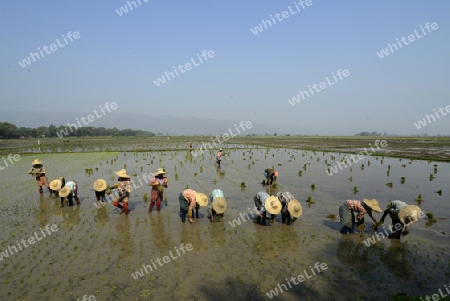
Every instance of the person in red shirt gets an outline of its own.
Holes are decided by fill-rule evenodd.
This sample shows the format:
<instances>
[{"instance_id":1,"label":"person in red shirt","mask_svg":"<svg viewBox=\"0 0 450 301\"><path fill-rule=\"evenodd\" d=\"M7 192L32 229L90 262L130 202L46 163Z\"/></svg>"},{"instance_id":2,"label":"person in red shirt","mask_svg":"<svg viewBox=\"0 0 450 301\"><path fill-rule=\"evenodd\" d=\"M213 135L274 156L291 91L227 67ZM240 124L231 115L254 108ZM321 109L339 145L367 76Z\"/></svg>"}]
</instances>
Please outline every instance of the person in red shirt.
<instances>
[{"instance_id":1,"label":"person in red shirt","mask_svg":"<svg viewBox=\"0 0 450 301\"><path fill-rule=\"evenodd\" d=\"M113 205L121 209L120 213L125 212L125 216L129 214L129 210L128 205L131 188L130 176L128 175L127 174L125 169L120 170L114 173L119 177L117 182L112 189L117 189L118 193L118 195L114 200L114 201Z\"/></svg>"},{"instance_id":2,"label":"person in red shirt","mask_svg":"<svg viewBox=\"0 0 450 301\"><path fill-rule=\"evenodd\" d=\"M158 168L156 172L149 185L150 186L152 187L150 204L148 213L151 213L154 206L156 203L157 211L160 211L161 202L163 199L164 188L168 188L168 179L163 175L167 173L161 168Z\"/></svg>"}]
</instances>

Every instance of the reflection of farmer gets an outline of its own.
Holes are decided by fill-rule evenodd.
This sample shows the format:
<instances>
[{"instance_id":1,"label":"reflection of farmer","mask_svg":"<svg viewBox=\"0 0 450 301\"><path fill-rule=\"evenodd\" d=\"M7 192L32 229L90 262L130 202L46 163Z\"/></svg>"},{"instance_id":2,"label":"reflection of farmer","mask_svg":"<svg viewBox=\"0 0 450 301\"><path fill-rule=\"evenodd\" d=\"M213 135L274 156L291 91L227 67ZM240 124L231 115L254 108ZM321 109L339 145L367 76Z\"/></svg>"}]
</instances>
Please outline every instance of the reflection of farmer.
<instances>
[{"instance_id":1,"label":"reflection of farmer","mask_svg":"<svg viewBox=\"0 0 450 301\"><path fill-rule=\"evenodd\" d=\"M74 211L72 207L68 210L67 211L62 209L61 211L63 211L62 215L64 219L62 223L62 224L65 228L69 228L73 226L76 226L81 220L80 216L79 215L80 211L80 207L78 205Z\"/></svg>"},{"instance_id":2,"label":"reflection of farmer","mask_svg":"<svg viewBox=\"0 0 450 301\"><path fill-rule=\"evenodd\" d=\"M355 232L355 226L358 226L359 231L363 233L365 228L364 221L364 216L366 213L373 219L376 224L377 222L372 215L372 211L382 212L381 208L379 207L378 203L375 199L369 200L364 198L363 202L356 200L348 200L343 204L339 208L340 221L343 226L340 232L343 234L349 234ZM357 212L356 221L354 213Z\"/></svg>"},{"instance_id":3,"label":"reflection of farmer","mask_svg":"<svg viewBox=\"0 0 450 301\"><path fill-rule=\"evenodd\" d=\"M266 186L269 185L269 186L274 185L272 184L276 182L278 175L278 171L273 169L265 169L264 176L265 174L266 182Z\"/></svg>"},{"instance_id":4,"label":"reflection of farmer","mask_svg":"<svg viewBox=\"0 0 450 301\"><path fill-rule=\"evenodd\" d=\"M377 225L380 225L384 223L385 218L388 213L392 220L392 224L394 232L387 237L395 239L400 239L401 234L406 235L409 233L408 229L409 225L417 221L421 210L419 207L413 205L409 205L406 203L398 200L395 200L388 202L387 207L380 221ZM402 229L405 227L405 230L402 233ZM399 226L395 226L399 224ZM405 224L407 224L406 228Z\"/></svg>"},{"instance_id":5,"label":"reflection of farmer","mask_svg":"<svg viewBox=\"0 0 450 301\"><path fill-rule=\"evenodd\" d=\"M161 206L161 202L163 199L164 188L168 188L168 179L163 175L166 173L162 168L158 168L154 176L151 180L149 186L152 186L150 204L148 213L149 212L150 214L156 202L157 211L160 211Z\"/></svg>"},{"instance_id":6,"label":"reflection of farmer","mask_svg":"<svg viewBox=\"0 0 450 301\"><path fill-rule=\"evenodd\" d=\"M302 215L302 207L299 201L289 192L280 192L276 195L281 203L282 207L281 213L282 217L282 223L288 225L290 225L296 221L296 219Z\"/></svg>"},{"instance_id":7,"label":"reflection of farmer","mask_svg":"<svg viewBox=\"0 0 450 301\"><path fill-rule=\"evenodd\" d=\"M50 185L51 190L55 193L55 196L58 195L62 187L64 187L66 182L65 181L64 177L60 176L58 178L51 181L49 187ZM61 199L61 207L64 207L64 197L60 197Z\"/></svg>"},{"instance_id":8,"label":"reflection of farmer","mask_svg":"<svg viewBox=\"0 0 450 301\"><path fill-rule=\"evenodd\" d=\"M108 187L108 186L105 180L101 179L99 179L95 181L93 185L94 187L95 195L97 203L98 202L105 202L106 195L106 191Z\"/></svg>"},{"instance_id":9,"label":"reflection of farmer","mask_svg":"<svg viewBox=\"0 0 450 301\"><path fill-rule=\"evenodd\" d=\"M44 228L49 222L49 202L44 199L43 195L41 195L39 201L39 210L36 216L36 217L39 222L41 228Z\"/></svg>"},{"instance_id":10,"label":"reflection of farmer","mask_svg":"<svg viewBox=\"0 0 450 301\"><path fill-rule=\"evenodd\" d=\"M194 222L192 218L194 208L195 208L197 204L202 207L207 206L208 202L208 197L203 193L197 193L196 191L189 189L185 189L184 191L180 193L179 197L180 209L180 213L182 222L185 222L186 214L187 213L189 218L189 222L192 223Z\"/></svg>"},{"instance_id":11,"label":"reflection of farmer","mask_svg":"<svg viewBox=\"0 0 450 301\"><path fill-rule=\"evenodd\" d=\"M276 196L271 196L263 191L257 193L254 198L254 202L256 207L259 212L258 213L257 222L265 226L266 216L266 212L270 212L270 224L271 226L274 222L276 215L281 212L281 207L282 209L281 203Z\"/></svg>"},{"instance_id":12,"label":"reflection of farmer","mask_svg":"<svg viewBox=\"0 0 450 301\"><path fill-rule=\"evenodd\" d=\"M120 178L118 178L118 182L114 185L113 189L117 189L118 193L118 195L114 200L114 201L113 205L121 209L120 213L121 213L125 212L125 216L129 214L129 210L128 205L131 189L130 175L127 175L125 168L121 170L114 173Z\"/></svg>"},{"instance_id":13,"label":"reflection of farmer","mask_svg":"<svg viewBox=\"0 0 450 301\"><path fill-rule=\"evenodd\" d=\"M43 162L37 159L32 160L32 168L27 172L35 177L37 186L38 186L39 190L40 193L44 193L43 192L42 186L44 185L48 189L51 194L52 190L50 189L48 180L46 176L45 166L41 163Z\"/></svg>"},{"instance_id":14,"label":"reflection of farmer","mask_svg":"<svg viewBox=\"0 0 450 301\"><path fill-rule=\"evenodd\" d=\"M69 206L73 206L73 199L75 199L77 203L77 205L80 205L80 203L77 195L78 191L78 184L74 181L68 181L65 185L59 192L59 196L62 198L68 197L67 198L69 202Z\"/></svg>"},{"instance_id":15,"label":"reflection of farmer","mask_svg":"<svg viewBox=\"0 0 450 301\"><path fill-rule=\"evenodd\" d=\"M226 172L222 171L222 170L220 165L217 165L216 172L219 178L223 178L224 177L224 173Z\"/></svg>"},{"instance_id":16,"label":"reflection of farmer","mask_svg":"<svg viewBox=\"0 0 450 301\"><path fill-rule=\"evenodd\" d=\"M222 155L223 157L223 150L224 149L220 148L216 156L216 162L218 165L219 166L220 166Z\"/></svg>"},{"instance_id":17,"label":"reflection of farmer","mask_svg":"<svg viewBox=\"0 0 450 301\"><path fill-rule=\"evenodd\" d=\"M208 207L209 211L209 218L211 222L214 222L214 218L217 216L223 218L225 212L227 207L226 199L225 199L223 191L219 189L214 189L211 193L210 199L211 203Z\"/></svg>"}]
</instances>

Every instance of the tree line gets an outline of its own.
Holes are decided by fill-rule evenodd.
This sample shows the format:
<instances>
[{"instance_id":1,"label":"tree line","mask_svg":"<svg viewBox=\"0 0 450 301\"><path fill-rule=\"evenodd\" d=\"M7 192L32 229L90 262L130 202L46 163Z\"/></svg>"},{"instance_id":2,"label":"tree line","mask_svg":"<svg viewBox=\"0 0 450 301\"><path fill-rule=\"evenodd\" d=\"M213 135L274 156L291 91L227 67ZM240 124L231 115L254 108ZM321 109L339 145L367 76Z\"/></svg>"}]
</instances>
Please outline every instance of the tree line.
<instances>
[{"instance_id":1,"label":"tree line","mask_svg":"<svg viewBox=\"0 0 450 301\"><path fill-rule=\"evenodd\" d=\"M61 125L57 127L56 125L42 126L36 128L24 127L18 127L14 124L6 122L0 122L0 138L5 139L28 138L51 137L58 137L57 133L68 132L67 137L75 137L98 136L154 136L155 134L149 131L128 129L109 128L101 127L80 127L67 131L66 126Z\"/></svg>"}]
</instances>

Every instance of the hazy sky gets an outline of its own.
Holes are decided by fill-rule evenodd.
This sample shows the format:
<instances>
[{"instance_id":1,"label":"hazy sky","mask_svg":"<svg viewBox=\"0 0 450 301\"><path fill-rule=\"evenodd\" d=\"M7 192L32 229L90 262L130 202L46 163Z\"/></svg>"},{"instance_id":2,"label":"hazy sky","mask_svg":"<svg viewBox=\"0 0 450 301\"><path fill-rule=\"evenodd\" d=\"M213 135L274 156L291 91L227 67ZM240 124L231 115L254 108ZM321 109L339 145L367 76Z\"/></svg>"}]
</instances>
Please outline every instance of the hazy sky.
<instances>
[{"instance_id":1,"label":"hazy sky","mask_svg":"<svg viewBox=\"0 0 450 301\"><path fill-rule=\"evenodd\" d=\"M309 7L290 0L266 1L177 1L136 0L132 11L125 0L95 1L45 1L17 0L3 2L0 32L0 97L3 110L40 110L60 112L74 111L90 112L109 101L118 103L117 112L132 112L151 115L198 116L247 120L254 123L293 124L286 131L324 135L351 134L362 131L375 131L402 134L450 134L450 116L443 116L418 130L414 123L437 110L450 104L450 29L450 1L360 1L312 0ZM309 86L326 82L326 76L333 84L292 106L288 101ZM62 45L24 68L18 63L40 48L56 43L57 38ZM192 69L157 87L154 82L166 72L174 72L172 66L184 65L190 62ZM404 36L407 42L382 59L376 54L389 44L396 44ZM255 35L251 29L269 19L271 14L277 23ZM196 56L204 50L214 52L214 56L201 64ZM424 35L421 28L428 22L436 22L439 28ZM65 44L63 37L70 31L79 33L79 38ZM334 82L332 74L347 69L350 75ZM407 40L415 29L421 37L411 42ZM128 12L119 16L116 10L128 6ZM191 58L199 65L192 66Z\"/></svg>"}]
</instances>

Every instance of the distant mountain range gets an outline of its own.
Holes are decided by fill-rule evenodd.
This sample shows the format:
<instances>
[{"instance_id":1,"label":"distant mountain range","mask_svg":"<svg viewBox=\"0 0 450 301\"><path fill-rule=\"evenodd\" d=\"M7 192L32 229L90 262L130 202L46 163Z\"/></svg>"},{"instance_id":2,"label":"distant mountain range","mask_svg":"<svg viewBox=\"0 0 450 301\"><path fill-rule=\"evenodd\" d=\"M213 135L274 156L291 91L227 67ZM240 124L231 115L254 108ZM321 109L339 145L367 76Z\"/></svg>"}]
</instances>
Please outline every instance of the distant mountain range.
<instances>
[{"instance_id":1,"label":"distant mountain range","mask_svg":"<svg viewBox=\"0 0 450 301\"><path fill-rule=\"evenodd\" d=\"M205 135L226 133L231 130L233 134L237 134L234 124L238 125L243 120L217 120L208 118L194 117L181 117L164 115L156 116L127 113L115 113L113 112L104 114L99 110L96 117L92 111L87 113L66 112L62 113L39 111L9 111L0 111L0 122L7 122L12 123L19 127L30 127L49 126L50 124L66 126L68 123L85 126L112 128L124 129L145 130L153 132L174 135ZM294 133L281 130L287 127L269 125L260 123L252 123L252 127L244 132L239 128L242 134L252 134L263 135L267 133L271 135L275 133L280 135L287 134L296 134ZM87 120L89 114L93 114L95 119L90 122ZM84 119L85 125L81 120L82 116Z\"/></svg>"}]
</instances>

